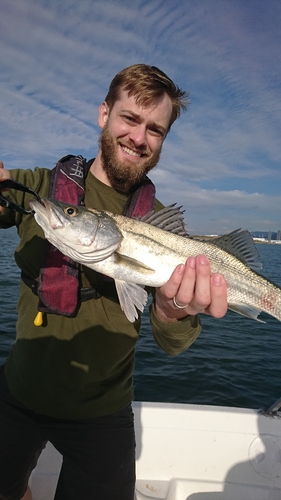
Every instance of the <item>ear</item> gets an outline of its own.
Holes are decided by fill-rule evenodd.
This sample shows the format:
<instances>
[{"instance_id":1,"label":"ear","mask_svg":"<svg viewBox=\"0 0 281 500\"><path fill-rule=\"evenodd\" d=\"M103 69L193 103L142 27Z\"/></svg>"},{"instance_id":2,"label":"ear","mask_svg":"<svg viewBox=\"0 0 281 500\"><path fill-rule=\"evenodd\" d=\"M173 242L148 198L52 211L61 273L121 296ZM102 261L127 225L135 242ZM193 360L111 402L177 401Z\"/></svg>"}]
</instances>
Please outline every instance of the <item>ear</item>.
<instances>
[{"instance_id":1,"label":"ear","mask_svg":"<svg viewBox=\"0 0 281 500\"><path fill-rule=\"evenodd\" d=\"M99 109L98 118L98 125L103 129L108 118L109 114L109 109L107 104L105 101L100 105Z\"/></svg>"}]
</instances>

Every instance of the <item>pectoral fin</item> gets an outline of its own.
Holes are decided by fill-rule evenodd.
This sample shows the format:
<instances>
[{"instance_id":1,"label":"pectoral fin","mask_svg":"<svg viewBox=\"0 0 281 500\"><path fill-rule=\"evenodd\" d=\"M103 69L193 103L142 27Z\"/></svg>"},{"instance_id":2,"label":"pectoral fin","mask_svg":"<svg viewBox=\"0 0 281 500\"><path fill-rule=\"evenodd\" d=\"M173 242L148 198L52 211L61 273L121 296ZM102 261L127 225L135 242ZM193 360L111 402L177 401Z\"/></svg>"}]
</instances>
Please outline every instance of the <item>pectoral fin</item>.
<instances>
[{"instance_id":1,"label":"pectoral fin","mask_svg":"<svg viewBox=\"0 0 281 500\"><path fill-rule=\"evenodd\" d=\"M155 273L155 270L151 268L142 262L139 261L126 255L116 252L115 253L115 262L119 265L123 267L125 267L129 269L133 272L136 270L143 273L144 274L150 274Z\"/></svg>"},{"instance_id":2,"label":"pectoral fin","mask_svg":"<svg viewBox=\"0 0 281 500\"><path fill-rule=\"evenodd\" d=\"M142 312L144 308L147 301L147 293L144 288L140 285L129 283L119 280L115 280L115 284L121 308L130 322L134 322L138 317L138 310Z\"/></svg>"}]
</instances>

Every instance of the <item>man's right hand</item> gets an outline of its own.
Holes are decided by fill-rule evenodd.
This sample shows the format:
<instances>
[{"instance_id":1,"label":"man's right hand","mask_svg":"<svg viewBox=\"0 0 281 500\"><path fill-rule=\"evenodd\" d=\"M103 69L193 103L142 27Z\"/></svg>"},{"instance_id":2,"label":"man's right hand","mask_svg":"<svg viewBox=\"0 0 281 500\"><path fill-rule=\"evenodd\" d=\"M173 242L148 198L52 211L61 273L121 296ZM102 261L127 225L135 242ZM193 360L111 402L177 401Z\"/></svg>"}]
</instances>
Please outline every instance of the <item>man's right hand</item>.
<instances>
[{"instance_id":1,"label":"man's right hand","mask_svg":"<svg viewBox=\"0 0 281 500\"><path fill-rule=\"evenodd\" d=\"M12 177L10 171L4 168L4 165L2 161L0 159L0 182L5 180L13 178ZM0 211L1 213L4 209L5 208L0 205Z\"/></svg>"},{"instance_id":2,"label":"man's right hand","mask_svg":"<svg viewBox=\"0 0 281 500\"><path fill-rule=\"evenodd\" d=\"M12 177L10 171L4 168L4 165L2 161L0 159L0 182L5 180L7 179L11 179Z\"/></svg>"}]
</instances>

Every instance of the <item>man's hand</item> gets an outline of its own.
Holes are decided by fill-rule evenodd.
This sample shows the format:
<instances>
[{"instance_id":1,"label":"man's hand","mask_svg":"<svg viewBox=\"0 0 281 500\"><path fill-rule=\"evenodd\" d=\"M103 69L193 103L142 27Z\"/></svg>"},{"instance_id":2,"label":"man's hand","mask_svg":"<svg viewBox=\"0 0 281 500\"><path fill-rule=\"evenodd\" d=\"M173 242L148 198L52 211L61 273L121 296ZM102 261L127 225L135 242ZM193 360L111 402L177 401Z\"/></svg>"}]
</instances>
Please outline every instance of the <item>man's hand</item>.
<instances>
[{"instance_id":1,"label":"man's hand","mask_svg":"<svg viewBox=\"0 0 281 500\"><path fill-rule=\"evenodd\" d=\"M195 315L199 313L205 313L217 318L223 317L226 313L227 309L227 285L223 276L217 273L211 274L210 264L208 258L202 254L196 257L190 257L185 264L181 264L177 266L167 283L161 287L156 289L155 311L158 318L164 322L173 322L183 318L188 315Z\"/></svg>"},{"instance_id":2,"label":"man's hand","mask_svg":"<svg viewBox=\"0 0 281 500\"><path fill-rule=\"evenodd\" d=\"M11 175L10 171L5 169L4 166L3 162L0 159L0 182L5 180L7 179L11 179ZM0 211L1 213L4 209L5 208L0 205Z\"/></svg>"},{"instance_id":3,"label":"man's hand","mask_svg":"<svg viewBox=\"0 0 281 500\"><path fill-rule=\"evenodd\" d=\"M4 168L4 165L2 161L0 159L0 182L5 180L7 179L11 179L11 175L10 171Z\"/></svg>"}]
</instances>

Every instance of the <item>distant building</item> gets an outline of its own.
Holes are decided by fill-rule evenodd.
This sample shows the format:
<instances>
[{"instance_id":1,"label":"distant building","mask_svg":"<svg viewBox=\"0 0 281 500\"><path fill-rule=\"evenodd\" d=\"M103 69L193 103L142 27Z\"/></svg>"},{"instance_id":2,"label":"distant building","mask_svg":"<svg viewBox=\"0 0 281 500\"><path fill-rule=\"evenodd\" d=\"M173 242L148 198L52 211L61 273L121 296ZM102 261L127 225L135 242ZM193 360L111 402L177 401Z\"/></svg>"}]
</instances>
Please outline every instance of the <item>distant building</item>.
<instances>
[{"instance_id":1,"label":"distant building","mask_svg":"<svg viewBox=\"0 0 281 500\"><path fill-rule=\"evenodd\" d=\"M268 242L271 243L272 232L270 230L268 233Z\"/></svg>"},{"instance_id":2,"label":"distant building","mask_svg":"<svg viewBox=\"0 0 281 500\"><path fill-rule=\"evenodd\" d=\"M276 238L279 242L281 239L281 230L278 230L277 232L277 236Z\"/></svg>"}]
</instances>

